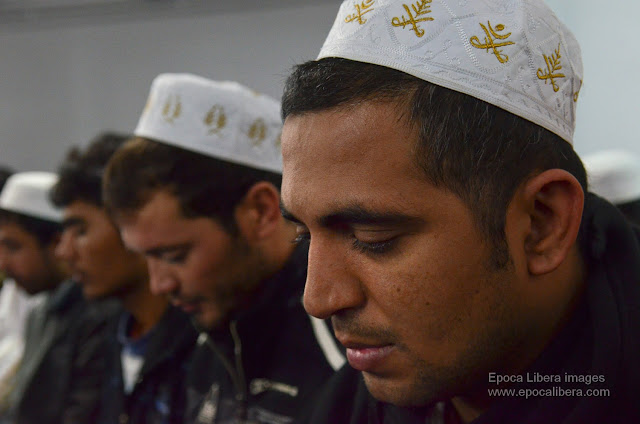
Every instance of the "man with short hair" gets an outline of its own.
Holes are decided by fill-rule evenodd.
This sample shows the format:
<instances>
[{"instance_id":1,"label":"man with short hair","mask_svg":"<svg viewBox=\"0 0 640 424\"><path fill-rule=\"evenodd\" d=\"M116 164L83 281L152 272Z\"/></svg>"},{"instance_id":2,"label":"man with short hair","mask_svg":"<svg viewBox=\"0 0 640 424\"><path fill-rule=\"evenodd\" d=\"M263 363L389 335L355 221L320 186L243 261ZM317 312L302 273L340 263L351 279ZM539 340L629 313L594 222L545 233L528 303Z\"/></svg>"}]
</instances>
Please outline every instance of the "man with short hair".
<instances>
[{"instance_id":1,"label":"man with short hair","mask_svg":"<svg viewBox=\"0 0 640 424\"><path fill-rule=\"evenodd\" d=\"M563 423L638 422L640 331L640 245L634 232L611 205L587 193L585 170L571 145L582 72L579 48L574 38L542 1L425 1L375 0L343 3L318 59L298 66L287 80L283 98L283 213L297 225L298 239L309 242L309 266L303 304L316 318L331 318L337 338L347 349L348 366L332 380L309 420L313 423Z\"/></svg>"},{"instance_id":2,"label":"man with short hair","mask_svg":"<svg viewBox=\"0 0 640 424\"><path fill-rule=\"evenodd\" d=\"M57 256L69 264L73 280L81 285L85 297L90 300L115 299L122 306L110 322L107 336L108 346L106 353L106 381L103 386L97 423L113 424L125 421L135 423L180 423L184 421L186 394L184 383L189 357L194 349L197 335L185 313L169 305L165 297L152 294L149 285L149 278L144 257L127 249L122 242L119 232L104 207L101 190L102 175L105 165L116 150L127 140L129 136L112 133L102 133L90 142L86 149L72 148L59 168L59 180L50 192L53 203L63 211L63 232L56 250Z\"/></svg>"},{"instance_id":3,"label":"man with short hair","mask_svg":"<svg viewBox=\"0 0 640 424\"><path fill-rule=\"evenodd\" d=\"M4 275L0 270L0 309L0 417L6 412L8 396L12 389L15 373L20 362L24 345L24 328L28 315L32 308L42 300L42 296L31 296L18 286L15 281L9 278L5 279ZM0 192L13 171L6 167L0 165Z\"/></svg>"},{"instance_id":4,"label":"man with short hair","mask_svg":"<svg viewBox=\"0 0 640 424\"><path fill-rule=\"evenodd\" d=\"M0 268L29 294L46 293L46 300L31 311L26 325L24 354L9 399L9 422L20 424L48 423L52 424L94 422L104 370L104 333L106 313L101 307L88 305L82 297L81 288L67 280L68 271L62 262L57 260L54 253L61 231L60 222L61 214L48 200L48 192L58 179L55 174L40 172L25 172L11 175L0 195Z\"/></svg>"},{"instance_id":5,"label":"man with short hair","mask_svg":"<svg viewBox=\"0 0 640 424\"><path fill-rule=\"evenodd\" d=\"M136 138L125 145L110 160L105 173L104 195L127 246L147 255L152 291L168 295L173 303L192 315L195 324L201 329L200 346L194 356L188 390L191 405L188 419L196 423L224 422L290 423L311 402L319 387L344 361L324 322L310 319L301 305L306 266L306 250L291 243L294 236L293 227L281 217L279 191L281 162L279 146L281 126L278 102L236 83L212 81L189 74L162 74L154 80L147 104L135 131Z\"/></svg>"}]
</instances>

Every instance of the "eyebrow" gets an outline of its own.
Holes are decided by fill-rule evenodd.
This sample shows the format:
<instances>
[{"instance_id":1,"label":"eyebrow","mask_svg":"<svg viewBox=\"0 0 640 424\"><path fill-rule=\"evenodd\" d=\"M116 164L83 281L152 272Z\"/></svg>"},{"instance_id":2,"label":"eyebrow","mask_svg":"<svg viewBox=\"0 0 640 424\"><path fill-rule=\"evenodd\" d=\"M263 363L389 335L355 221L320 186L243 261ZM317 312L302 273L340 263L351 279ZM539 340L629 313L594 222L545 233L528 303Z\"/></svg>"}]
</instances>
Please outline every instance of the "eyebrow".
<instances>
[{"instance_id":1,"label":"eyebrow","mask_svg":"<svg viewBox=\"0 0 640 424\"><path fill-rule=\"evenodd\" d=\"M0 246L10 247L13 246L18 246L20 245L19 241L11 237L3 237L1 238L0 239Z\"/></svg>"},{"instance_id":2,"label":"eyebrow","mask_svg":"<svg viewBox=\"0 0 640 424\"><path fill-rule=\"evenodd\" d=\"M62 220L61 227L64 229L75 226L84 224L85 220L81 218L77 217L70 217Z\"/></svg>"},{"instance_id":3,"label":"eyebrow","mask_svg":"<svg viewBox=\"0 0 640 424\"><path fill-rule=\"evenodd\" d=\"M344 207L318 218L320 225L324 227L332 227L342 225L398 225L409 226L420 225L425 222L422 218L393 211L377 211L366 208L360 205L352 205ZM297 218L290 212L285 207L281 202L280 206L283 217L292 222L303 225L302 221Z\"/></svg>"},{"instance_id":4,"label":"eyebrow","mask_svg":"<svg viewBox=\"0 0 640 424\"><path fill-rule=\"evenodd\" d=\"M159 257L164 254L178 250L187 249L191 248L191 243L184 243L182 244L171 245L165 246L160 246L145 250L141 253L148 256Z\"/></svg>"},{"instance_id":5,"label":"eyebrow","mask_svg":"<svg viewBox=\"0 0 640 424\"><path fill-rule=\"evenodd\" d=\"M294 223L298 224L302 224L303 223L290 212L288 211L281 200L280 203L280 208L281 214L283 218Z\"/></svg>"}]
</instances>

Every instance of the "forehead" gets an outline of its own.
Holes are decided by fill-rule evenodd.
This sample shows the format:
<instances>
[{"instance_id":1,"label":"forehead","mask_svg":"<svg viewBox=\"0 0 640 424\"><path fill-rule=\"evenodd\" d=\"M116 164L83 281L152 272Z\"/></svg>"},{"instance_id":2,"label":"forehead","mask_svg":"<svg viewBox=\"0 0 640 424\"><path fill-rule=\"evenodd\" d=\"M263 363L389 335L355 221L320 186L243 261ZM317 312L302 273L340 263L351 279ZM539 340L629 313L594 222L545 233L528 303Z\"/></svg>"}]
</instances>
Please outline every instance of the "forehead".
<instances>
[{"instance_id":1,"label":"forehead","mask_svg":"<svg viewBox=\"0 0 640 424\"><path fill-rule=\"evenodd\" d=\"M155 232L182 226L186 220L182 213L179 202L177 197L168 191L164 190L157 190L150 194L147 201L139 209L130 212L117 214L117 222L119 227L129 229L134 229L141 232Z\"/></svg>"},{"instance_id":2,"label":"forehead","mask_svg":"<svg viewBox=\"0 0 640 424\"><path fill-rule=\"evenodd\" d=\"M176 244L181 244L210 236L210 228L217 228L214 220L203 217L190 218L183 215L177 196L165 190L161 190L153 193L147 202L138 211L118 216L117 222L122 238L127 246L135 250L143 251L160 246Z\"/></svg>"},{"instance_id":3,"label":"forehead","mask_svg":"<svg viewBox=\"0 0 640 424\"><path fill-rule=\"evenodd\" d=\"M39 245L37 237L21 225L17 223L10 220L0 222L0 242L11 240L14 241L18 241L22 243L28 243L32 244Z\"/></svg>"},{"instance_id":4,"label":"forehead","mask_svg":"<svg viewBox=\"0 0 640 424\"><path fill-rule=\"evenodd\" d=\"M89 219L95 217L103 217L107 216L107 212L103 208L92 203L80 200L78 200L73 202L63 209L63 214L65 218L76 218Z\"/></svg>"},{"instance_id":5,"label":"forehead","mask_svg":"<svg viewBox=\"0 0 640 424\"><path fill-rule=\"evenodd\" d=\"M326 205L344 202L351 204L401 204L411 201L410 194L419 187L425 188L427 180L417 165L413 154L417 133L399 114L396 104L370 102L346 108L340 108L288 117L285 122L282 139L283 171L282 198L285 207L295 213L295 209L310 202Z\"/></svg>"}]
</instances>

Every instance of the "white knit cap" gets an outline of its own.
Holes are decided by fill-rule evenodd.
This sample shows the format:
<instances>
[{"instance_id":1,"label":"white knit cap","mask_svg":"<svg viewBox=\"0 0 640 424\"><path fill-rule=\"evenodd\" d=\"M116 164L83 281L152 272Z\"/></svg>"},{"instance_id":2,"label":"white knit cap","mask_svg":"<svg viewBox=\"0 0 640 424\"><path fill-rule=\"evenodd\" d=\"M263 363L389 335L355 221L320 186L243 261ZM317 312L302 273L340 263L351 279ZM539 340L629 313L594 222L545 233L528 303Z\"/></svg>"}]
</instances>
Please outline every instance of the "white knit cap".
<instances>
[{"instance_id":1,"label":"white knit cap","mask_svg":"<svg viewBox=\"0 0 640 424\"><path fill-rule=\"evenodd\" d=\"M49 199L49 191L58 182L58 175L46 172L23 172L11 175L7 180L0 195L0 208L9 211L49 221L60 222L62 219L62 211L54 206Z\"/></svg>"},{"instance_id":2,"label":"white knit cap","mask_svg":"<svg viewBox=\"0 0 640 424\"><path fill-rule=\"evenodd\" d=\"M342 4L332 28L317 58L338 57L394 68L435 84L467 94L497 106L546 128L571 143L575 126L575 111L582 80L582 65L580 49L576 39L541 0L347 0Z\"/></svg>"},{"instance_id":3,"label":"white knit cap","mask_svg":"<svg viewBox=\"0 0 640 424\"><path fill-rule=\"evenodd\" d=\"M135 130L135 135L166 143L219 159L281 174L282 166L280 144L281 129L280 104L272 98L255 92L235 82L219 82L188 74L161 74L153 81L146 106Z\"/></svg>"},{"instance_id":4,"label":"white knit cap","mask_svg":"<svg viewBox=\"0 0 640 424\"><path fill-rule=\"evenodd\" d=\"M589 190L615 204L627 203L631 201L640 200L640 157L630 152L622 150L606 150L584 156L583 162L587 171L589 186Z\"/></svg>"}]
</instances>

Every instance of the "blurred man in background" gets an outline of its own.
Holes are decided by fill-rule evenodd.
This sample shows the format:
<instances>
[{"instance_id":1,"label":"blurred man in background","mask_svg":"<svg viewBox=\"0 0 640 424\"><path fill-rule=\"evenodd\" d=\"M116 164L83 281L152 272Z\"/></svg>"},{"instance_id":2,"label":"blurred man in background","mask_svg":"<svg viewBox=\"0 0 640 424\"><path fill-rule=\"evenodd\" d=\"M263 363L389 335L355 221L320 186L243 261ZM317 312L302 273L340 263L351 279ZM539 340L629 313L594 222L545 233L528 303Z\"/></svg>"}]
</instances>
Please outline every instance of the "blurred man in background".
<instances>
[{"instance_id":1,"label":"blurred man in background","mask_svg":"<svg viewBox=\"0 0 640 424\"><path fill-rule=\"evenodd\" d=\"M19 365L24 347L24 329L28 315L32 308L42 300L42 295L30 296L11 279L5 279L2 272L0 280L0 416L8 411L8 397L13 387L15 373ZM0 167L0 193L6 181L13 172L5 167Z\"/></svg>"},{"instance_id":2,"label":"blurred man in background","mask_svg":"<svg viewBox=\"0 0 640 424\"><path fill-rule=\"evenodd\" d=\"M144 257L127 249L122 242L117 228L107 213L102 200L101 185L104 167L112 155L127 139L125 135L105 133L98 136L84 149L72 148L59 168L59 180L51 191L51 199L63 212L62 235L56 251L57 255L70 266L72 278L81 285L85 297L90 300L115 299L121 306L121 310L110 323L106 364L106 380L103 386L98 423L183 423L186 394L184 383L189 356L194 348L197 334L186 314L169 304L165 297L153 295L150 290L146 263Z\"/></svg>"},{"instance_id":3,"label":"blurred man in background","mask_svg":"<svg viewBox=\"0 0 640 424\"><path fill-rule=\"evenodd\" d=\"M26 326L24 353L9 400L9 422L20 424L65 423L95 422L99 396L104 374L104 343L105 315L102 309L89 306L83 298L80 287L68 280L68 269L55 256L55 249L61 234L61 213L48 201L48 192L58 179L55 174L40 172L25 172L11 175L0 195L0 268L29 294L46 293L46 300L32 310Z\"/></svg>"}]
</instances>

